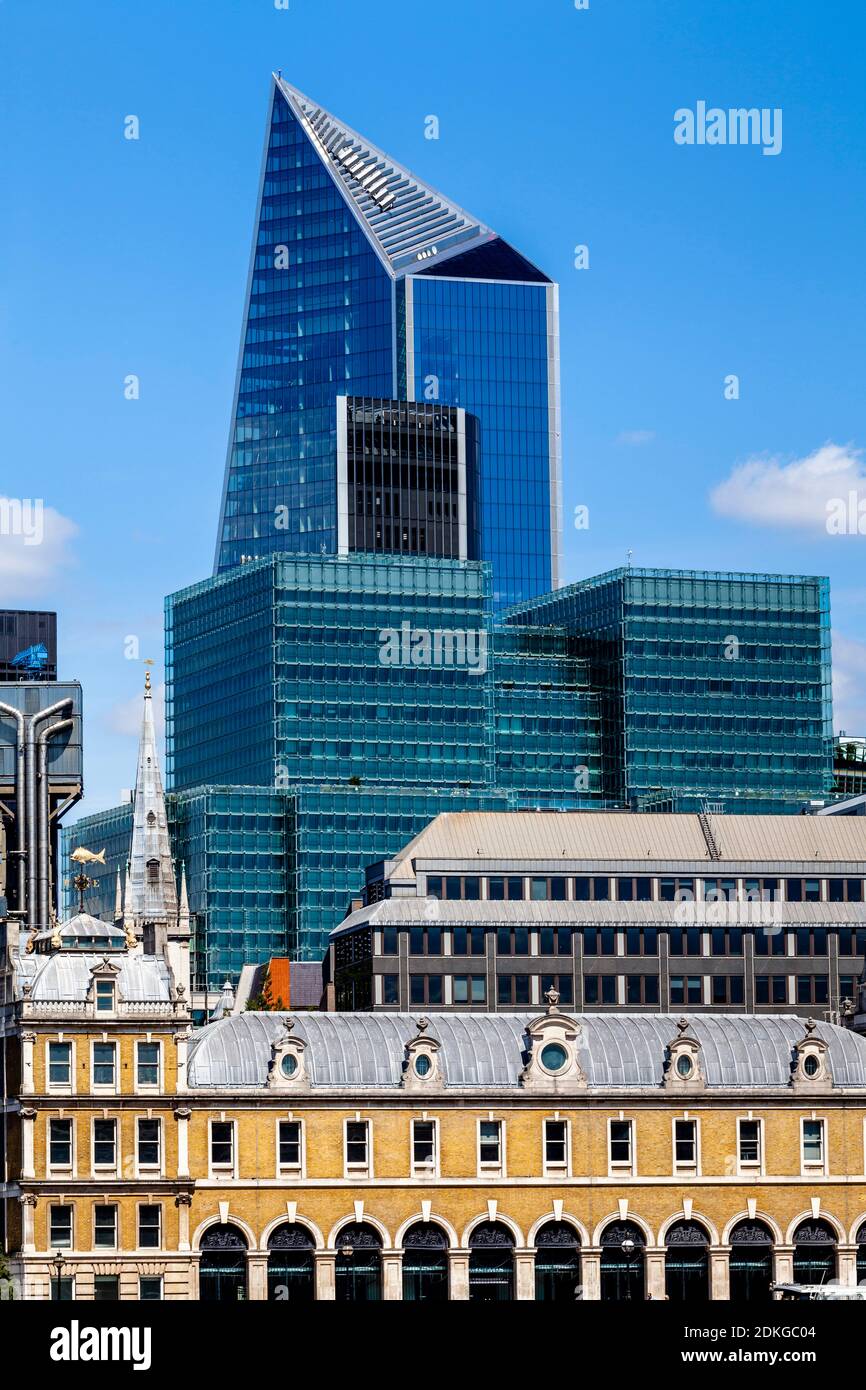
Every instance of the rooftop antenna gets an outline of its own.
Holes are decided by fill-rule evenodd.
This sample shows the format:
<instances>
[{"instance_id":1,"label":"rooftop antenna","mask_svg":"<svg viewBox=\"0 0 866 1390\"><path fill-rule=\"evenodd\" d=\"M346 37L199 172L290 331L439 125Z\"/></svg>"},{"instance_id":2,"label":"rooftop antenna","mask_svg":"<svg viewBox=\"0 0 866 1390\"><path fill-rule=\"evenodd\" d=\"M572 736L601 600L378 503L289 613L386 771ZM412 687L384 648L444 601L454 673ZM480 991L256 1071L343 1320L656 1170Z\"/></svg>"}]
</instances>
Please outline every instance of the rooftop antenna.
<instances>
[{"instance_id":1,"label":"rooftop antenna","mask_svg":"<svg viewBox=\"0 0 866 1390\"><path fill-rule=\"evenodd\" d=\"M633 550L630 547L627 551L627 563L628 567L631 567L632 563Z\"/></svg>"}]
</instances>

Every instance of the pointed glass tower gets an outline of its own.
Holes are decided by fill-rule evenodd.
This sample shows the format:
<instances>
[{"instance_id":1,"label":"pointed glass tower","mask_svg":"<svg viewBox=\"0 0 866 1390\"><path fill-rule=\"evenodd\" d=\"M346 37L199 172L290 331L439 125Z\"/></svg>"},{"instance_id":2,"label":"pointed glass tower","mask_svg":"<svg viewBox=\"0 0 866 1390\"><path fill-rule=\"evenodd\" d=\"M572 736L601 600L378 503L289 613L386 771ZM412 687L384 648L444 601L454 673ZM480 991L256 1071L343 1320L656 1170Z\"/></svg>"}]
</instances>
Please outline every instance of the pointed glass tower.
<instances>
[{"instance_id":1,"label":"pointed glass tower","mask_svg":"<svg viewBox=\"0 0 866 1390\"><path fill-rule=\"evenodd\" d=\"M560 468L558 287L492 231L288 84L274 76L214 572L277 552L336 553L339 549L337 466L338 396L443 402L479 417L481 558L492 561L497 606L545 593L558 583L559 484Z\"/></svg>"}]
</instances>

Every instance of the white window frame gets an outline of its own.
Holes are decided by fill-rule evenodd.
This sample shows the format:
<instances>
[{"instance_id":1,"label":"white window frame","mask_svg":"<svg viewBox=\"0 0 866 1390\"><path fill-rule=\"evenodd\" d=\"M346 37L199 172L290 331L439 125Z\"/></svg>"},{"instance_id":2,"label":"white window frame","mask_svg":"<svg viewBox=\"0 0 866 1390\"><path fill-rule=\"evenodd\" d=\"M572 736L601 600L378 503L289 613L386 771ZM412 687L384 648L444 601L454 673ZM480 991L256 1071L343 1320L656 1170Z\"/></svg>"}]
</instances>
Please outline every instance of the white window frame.
<instances>
[{"instance_id":1,"label":"white window frame","mask_svg":"<svg viewBox=\"0 0 866 1390\"><path fill-rule=\"evenodd\" d=\"M91 1042L90 1070L91 1092L98 1095L116 1095L119 1091L119 1075L120 1071L117 1041L109 1039L96 1038ZM112 1084L97 1083L95 1077L95 1051L97 1046L109 1046L113 1048L114 1060L114 1079Z\"/></svg>"},{"instance_id":2,"label":"white window frame","mask_svg":"<svg viewBox=\"0 0 866 1390\"><path fill-rule=\"evenodd\" d=\"M64 1037L46 1038L45 1047L45 1089L48 1094L71 1095L75 1093L76 1059L76 1048L74 1039ZM51 1048L58 1045L67 1046L69 1050L70 1062L70 1080L66 1083L51 1082Z\"/></svg>"},{"instance_id":3,"label":"white window frame","mask_svg":"<svg viewBox=\"0 0 866 1390\"><path fill-rule=\"evenodd\" d=\"M674 1175L691 1176L701 1176L701 1127L699 1118L687 1113L682 1115L673 1117L671 1121L672 1163L672 1171ZM676 1153L677 1123L687 1123L692 1125L694 1129L694 1161L689 1163L677 1160Z\"/></svg>"},{"instance_id":4,"label":"white window frame","mask_svg":"<svg viewBox=\"0 0 866 1390\"><path fill-rule=\"evenodd\" d=\"M119 1215L120 1211L118 1202L102 1202L93 1204L92 1213L92 1247L93 1251L112 1250L117 1251L119 1247ZM110 1209L114 1210L114 1242L112 1246L96 1244L96 1216L98 1208Z\"/></svg>"},{"instance_id":5,"label":"white window frame","mask_svg":"<svg viewBox=\"0 0 866 1390\"><path fill-rule=\"evenodd\" d=\"M164 1158L164 1145L163 1124L160 1116L136 1115L135 1120L135 1146L136 1170L137 1174L154 1175L162 1175ZM140 1125L142 1121L155 1123L157 1127L158 1159L157 1164L142 1164L140 1156Z\"/></svg>"},{"instance_id":6,"label":"white window frame","mask_svg":"<svg viewBox=\"0 0 866 1390\"><path fill-rule=\"evenodd\" d=\"M607 1131L608 1176L634 1176L637 1170L636 1157L636 1127L634 1118L623 1115L617 1115L608 1117ZM629 1158L627 1162L613 1159L612 1150L612 1127L614 1123L627 1125L629 1129Z\"/></svg>"},{"instance_id":7,"label":"white window frame","mask_svg":"<svg viewBox=\"0 0 866 1390\"><path fill-rule=\"evenodd\" d=\"M91 1121L91 1172L95 1175L116 1175L121 1171L120 1152L120 1126L117 1117L112 1116L94 1115ZM114 1128L114 1162L110 1164L96 1164L96 1137L95 1132L97 1123L111 1123Z\"/></svg>"},{"instance_id":8,"label":"white window frame","mask_svg":"<svg viewBox=\"0 0 866 1390\"><path fill-rule=\"evenodd\" d=\"M542 1148L543 1170L545 1175L572 1177L572 1146L571 1123L568 1119L560 1115L545 1116L542 1120ZM547 1128L549 1124L560 1124L564 1126L565 1132L565 1160L564 1164L553 1163L548 1160L547 1151Z\"/></svg>"},{"instance_id":9,"label":"white window frame","mask_svg":"<svg viewBox=\"0 0 866 1390\"><path fill-rule=\"evenodd\" d=\"M737 1117L737 1172L745 1175L754 1174L763 1176L765 1171L765 1147L764 1124L763 1118L747 1115ZM744 1161L741 1156L741 1128L744 1123L749 1123L757 1125L758 1139L758 1162Z\"/></svg>"},{"instance_id":10,"label":"white window frame","mask_svg":"<svg viewBox=\"0 0 866 1390\"><path fill-rule=\"evenodd\" d=\"M410 1118L410 1164L412 1176L416 1178L438 1178L440 1174L440 1150L439 1119L428 1116ZM415 1124L428 1124L432 1126L433 1136L433 1162L429 1165L416 1163L415 1156Z\"/></svg>"},{"instance_id":11,"label":"white window frame","mask_svg":"<svg viewBox=\"0 0 866 1390\"><path fill-rule=\"evenodd\" d=\"M117 1013L117 982L113 976L94 977L93 993L93 1010L95 1018L114 1018ZM99 1006L99 988L106 985L110 988L111 1006L102 1010Z\"/></svg>"},{"instance_id":12,"label":"white window frame","mask_svg":"<svg viewBox=\"0 0 866 1390\"><path fill-rule=\"evenodd\" d=\"M51 1250L75 1250L75 1225L76 1211L75 1204L70 1202L50 1202L48 1216L48 1228L49 1246ZM69 1220L70 1236L68 1245L61 1244L52 1237L52 1213L55 1209L69 1212Z\"/></svg>"},{"instance_id":13,"label":"white window frame","mask_svg":"<svg viewBox=\"0 0 866 1390\"><path fill-rule=\"evenodd\" d=\"M77 1156L76 1149L77 1127L74 1118L68 1115L47 1116L46 1151L46 1166L48 1172L75 1176L77 1169L76 1160ZM51 1127L54 1122L61 1123L68 1123L70 1127L70 1160L69 1164L54 1165L51 1160Z\"/></svg>"},{"instance_id":14,"label":"white window frame","mask_svg":"<svg viewBox=\"0 0 866 1390\"><path fill-rule=\"evenodd\" d=\"M223 1119L218 1116L211 1116L208 1123L208 1174L210 1178L236 1178L238 1161L238 1144L237 1121L232 1119ZM227 1164L214 1164L213 1157L213 1128L215 1124L225 1124L230 1126L231 1134L231 1162Z\"/></svg>"},{"instance_id":15,"label":"white window frame","mask_svg":"<svg viewBox=\"0 0 866 1390\"><path fill-rule=\"evenodd\" d=\"M800 1120L800 1141L801 1175L819 1175L826 1176L828 1172L828 1127L826 1117L813 1114L808 1116L802 1116ZM808 1122L820 1125L821 1143L821 1162L807 1161L805 1154L805 1127Z\"/></svg>"},{"instance_id":16,"label":"white window frame","mask_svg":"<svg viewBox=\"0 0 866 1390\"><path fill-rule=\"evenodd\" d=\"M488 1115L484 1117L479 1117L476 1122L477 1162L477 1172L479 1177L490 1176L496 1176L505 1177L507 1173L506 1150L506 1143L507 1127L503 1119ZM487 1162L482 1162L481 1155L481 1124L496 1123L499 1129L499 1159L497 1163Z\"/></svg>"},{"instance_id":17,"label":"white window frame","mask_svg":"<svg viewBox=\"0 0 866 1390\"><path fill-rule=\"evenodd\" d=\"M343 1120L343 1158L344 1178L361 1177L373 1178L373 1136L372 1123L369 1118L356 1116ZM361 1124L365 1126L366 1136L366 1160L363 1164L359 1163L349 1163L348 1154L348 1124Z\"/></svg>"},{"instance_id":18,"label":"white window frame","mask_svg":"<svg viewBox=\"0 0 866 1390\"><path fill-rule=\"evenodd\" d=\"M151 1093L156 1094L161 1092L163 1080L163 1048L160 1040L148 1039L136 1040L135 1055L135 1091L147 1094ZM142 1045L148 1045L157 1047L157 1083L142 1083L139 1079L139 1055Z\"/></svg>"},{"instance_id":19,"label":"white window frame","mask_svg":"<svg viewBox=\"0 0 866 1390\"><path fill-rule=\"evenodd\" d=\"M303 1178L306 1178L306 1133L304 1121L293 1115L277 1116L275 1121L276 1173L277 1178L289 1174ZM280 1126L284 1123L293 1123L299 1126L299 1165L282 1164L280 1156Z\"/></svg>"},{"instance_id":20,"label":"white window frame","mask_svg":"<svg viewBox=\"0 0 866 1390\"><path fill-rule=\"evenodd\" d=\"M164 1250L164 1217L163 1206L161 1202L148 1201L136 1203L136 1249L145 1252ZM159 1238L156 1246L145 1246L140 1244L141 1228L141 1210L146 1207L156 1208L159 1214L158 1233Z\"/></svg>"}]
</instances>

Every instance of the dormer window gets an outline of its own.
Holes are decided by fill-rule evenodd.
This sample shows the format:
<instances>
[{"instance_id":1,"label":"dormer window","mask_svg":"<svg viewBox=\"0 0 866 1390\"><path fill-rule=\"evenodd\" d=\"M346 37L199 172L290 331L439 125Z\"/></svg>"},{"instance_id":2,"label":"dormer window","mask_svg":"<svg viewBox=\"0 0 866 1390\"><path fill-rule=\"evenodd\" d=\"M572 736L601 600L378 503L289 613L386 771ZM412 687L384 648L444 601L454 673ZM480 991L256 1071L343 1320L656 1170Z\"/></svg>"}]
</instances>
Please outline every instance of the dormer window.
<instances>
[{"instance_id":1,"label":"dormer window","mask_svg":"<svg viewBox=\"0 0 866 1390\"><path fill-rule=\"evenodd\" d=\"M548 1009L546 1013L528 1024L527 1030L526 1064L520 1078L520 1085L525 1088L542 1092L572 1092L586 1089L586 1078L578 1058L582 1037L581 1025L573 1016L561 1013L558 1008L559 994L555 988L547 992Z\"/></svg>"},{"instance_id":2,"label":"dormer window","mask_svg":"<svg viewBox=\"0 0 866 1390\"><path fill-rule=\"evenodd\" d=\"M833 1080L829 1064L829 1050L828 1043L818 1035L816 1020L808 1019L805 1025L804 1037L795 1044L792 1055L791 1082L792 1089L810 1092L821 1092L832 1088Z\"/></svg>"},{"instance_id":3,"label":"dormer window","mask_svg":"<svg viewBox=\"0 0 866 1390\"><path fill-rule=\"evenodd\" d=\"M690 1032L689 1021L685 1018L679 1018L677 1022L677 1036L668 1046L664 1069L663 1084L665 1088L681 1091L693 1092L704 1090L706 1082L702 1069L701 1042Z\"/></svg>"},{"instance_id":4,"label":"dormer window","mask_svg":"<svg viewBox=\"0 0 866 1390\"><path fill-rule=\"evenodd\" d=\"M283 1020L282 1029L273 1042L267 1085L272 1089L295 1090L309 1090L309 1079L306 1068L305 1041L293 1035L294 1021L291 1017Z\"/></svg>"},{"instance_id":5,"label":"dormer window","mask_svg":"<svg viewBox=\"0 0 866 1390\"><path fill-rule=\"evenodd\" d=\"M417 1034L406 1042L405 1054L401 1084L404 1089L427 1090L441 1086L443 1080L440 1070L440 1042L429 1033L430 1022L424 1016L416 1022Z\"/></svg>"},{"instance_id":6,"label":"dormer window","mask_svg":"<svg viewBox=\"0 0 866 1390\"><path fill-rule=\"evenodd\" d=\"M97 980L95 986L96 1012L113 1012L115 1007L115 989L114 982L110 980Z\"/></svg>"}]
</instances>

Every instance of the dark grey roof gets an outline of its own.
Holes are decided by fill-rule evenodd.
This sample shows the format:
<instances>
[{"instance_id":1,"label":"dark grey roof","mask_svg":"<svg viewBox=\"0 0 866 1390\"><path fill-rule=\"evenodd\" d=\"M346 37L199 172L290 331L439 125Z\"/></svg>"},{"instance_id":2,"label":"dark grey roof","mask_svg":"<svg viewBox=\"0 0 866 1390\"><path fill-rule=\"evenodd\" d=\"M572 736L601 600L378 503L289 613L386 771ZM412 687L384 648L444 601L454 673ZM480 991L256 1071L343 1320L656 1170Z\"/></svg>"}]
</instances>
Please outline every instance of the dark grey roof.
<instances>
[{"instance_id":1,"label":"dark grey roof","mask_svg":"<svg viewBox=\"0 0 866 1390\"><path fill-rule=\"evenodd\" d=\"M108 922L85 913L79 913L54 927L41 929L33 935L35 941L49 940L57 933L64 941L71 938L97 941L107 945L116 944L125 947L125 931L113 922Z\"/></svg>"},{"instance_id":2,"label":"dark grey roof","mask_svg":"<svg viewBox=\"0 0 866 1390\"><path fill-rule=\"evenodd\" d=\"M249 1088L265 1086L273 1043L287 1017L294 1019L293 1035L307 1043L307 1069L313 1089L386 1088L400 1086L406 1042L417 1035L416 1014L254 1013L236 1014L197 1031L191 1044L188 1073L190 1087ZM790 1078L792 1047L804 1037L804 1021L794 1016L706 1015L687 1015L689 1027L702 1045L703 1066L708 1086L724 1088L785 1088ZM429 1013L429 1035L440 1042L443 1073L448 1088L516 1088L526 1060L526 1026L537 1014L465 1014ZM578 1053L591 1088L660 1087L666 1046L677 1036L676 1015L572 1014L583 1030ZM828 1042L830 1067L836 1086L866 1088L866 1039L833 1024L821 1023L815 1033Z\"/></svg>"}]
</instances>

